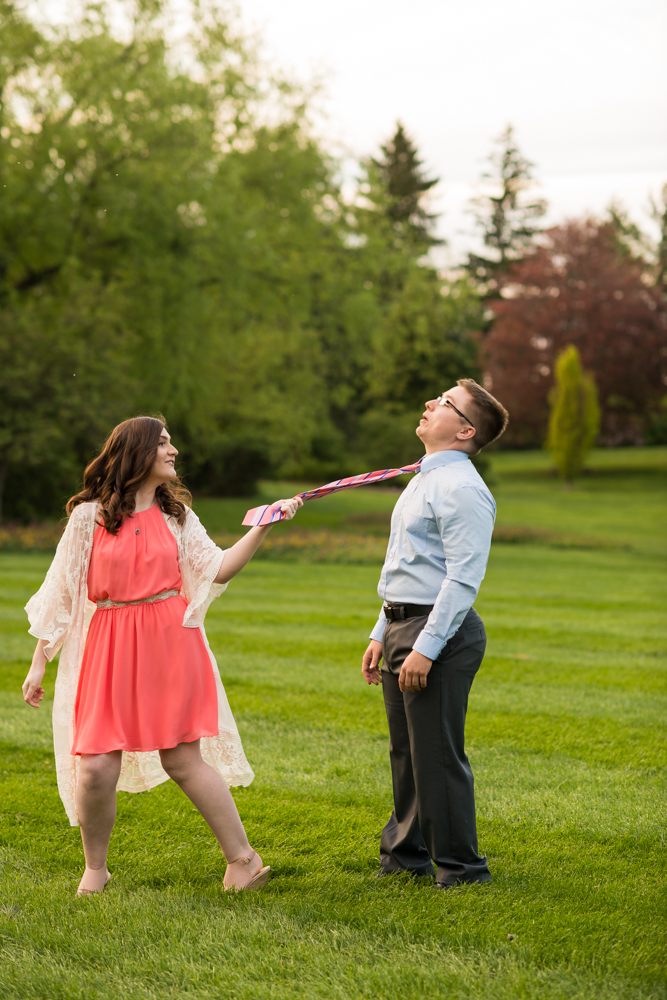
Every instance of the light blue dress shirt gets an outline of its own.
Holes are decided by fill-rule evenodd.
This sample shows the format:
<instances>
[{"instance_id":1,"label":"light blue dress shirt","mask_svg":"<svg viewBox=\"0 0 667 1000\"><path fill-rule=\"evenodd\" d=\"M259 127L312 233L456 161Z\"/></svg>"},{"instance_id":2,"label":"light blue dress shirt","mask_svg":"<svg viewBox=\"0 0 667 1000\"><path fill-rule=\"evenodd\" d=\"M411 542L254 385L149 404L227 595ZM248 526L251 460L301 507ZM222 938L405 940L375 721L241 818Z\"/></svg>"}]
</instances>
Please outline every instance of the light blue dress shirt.
<instances>
[{"instance_id":1,"label":"light blue dress shirt","mask_svg":"<svg viewBox=\"0 0 667 1000\"><path fill-rule=\"evenodd\" d=\"M423 458L420 470L404 490L394 508L386 557L378 587L378 594L385 601L397 604L434 605L433 610L412 648L430 659L436 659L444 645L455 633L473 604L486 571L496 511L493 496L465 452L446 449ZM381 641L387 622L382 609L371 638Z\"/></svg>"}]
</instances>

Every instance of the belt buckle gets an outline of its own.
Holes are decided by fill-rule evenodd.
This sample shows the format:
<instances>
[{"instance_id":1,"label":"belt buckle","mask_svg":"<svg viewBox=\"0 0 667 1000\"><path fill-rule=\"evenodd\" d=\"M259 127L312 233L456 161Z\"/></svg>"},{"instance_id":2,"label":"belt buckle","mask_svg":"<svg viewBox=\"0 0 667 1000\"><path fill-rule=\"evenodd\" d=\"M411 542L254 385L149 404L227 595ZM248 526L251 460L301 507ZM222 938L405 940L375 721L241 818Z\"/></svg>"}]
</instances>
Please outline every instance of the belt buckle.
<instances>
[{"instance_id":1,"label":"belt buckle","mask_svg":"<svg viewBox=\"0 0 667 1000\"><path fill-rule=\"evenodd\" d=\"M392 621L405 620L406 616L404 606L394 607L387 606L385 605L383 609L387 618Z\"/></svg>"}]
</instances>

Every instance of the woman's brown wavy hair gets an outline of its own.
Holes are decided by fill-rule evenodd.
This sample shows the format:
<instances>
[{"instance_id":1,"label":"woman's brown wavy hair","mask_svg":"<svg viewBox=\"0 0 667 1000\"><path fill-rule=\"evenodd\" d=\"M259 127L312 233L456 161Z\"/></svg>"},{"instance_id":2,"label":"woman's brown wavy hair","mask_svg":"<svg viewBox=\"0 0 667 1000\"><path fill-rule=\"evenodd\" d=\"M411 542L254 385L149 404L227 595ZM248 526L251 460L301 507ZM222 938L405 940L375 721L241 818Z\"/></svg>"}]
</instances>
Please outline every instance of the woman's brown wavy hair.
<instances>
[{"instance_id":1,"label":"woman's brown wavy hair","mask_svg":"<svg viewBox=\"0 0 667 1000\"><path fill-rule=\"evenodd\" d=\"M105 529L113 535L117 534L125 518L133 514L137 490L148 478L156 459L159 439L167 424L162 414L155 417L140 416L129 419L116 426L109 436L100 453L85 469L82 490L68 501L66 508L68 517L78 504L97 500L101 506L99 512ZM164 513L174 516L181 525L185 522L187 508L192 502L191 496L178 478L156 488L156 502Z\"/></svg>"}]
</instances>

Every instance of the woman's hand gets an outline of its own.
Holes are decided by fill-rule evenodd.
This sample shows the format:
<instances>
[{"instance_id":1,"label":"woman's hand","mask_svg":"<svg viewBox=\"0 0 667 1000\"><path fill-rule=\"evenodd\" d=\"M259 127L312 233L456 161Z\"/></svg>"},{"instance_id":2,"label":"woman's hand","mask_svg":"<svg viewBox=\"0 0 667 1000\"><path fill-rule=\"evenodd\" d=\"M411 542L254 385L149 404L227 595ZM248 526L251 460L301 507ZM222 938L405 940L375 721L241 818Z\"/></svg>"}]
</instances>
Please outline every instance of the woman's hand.
<instances>
[{"instance_id":1,"label":"woman's hand","mask_svg":"<svg viewBox=\"0 0 667 1000\"><path fill-rule=\"evenodd\" d=\"M285 520L291 520L295 515L298 509L303 506L303 500L301 496L296 496L291 499L276 501L275 504L281 504L281 508L280 508Z\"/></svg>"},{"instance_id":2,"label":"woman's hand","mask_svg":"<svg viewBox=\"0 0 667 1000\"><path fill-rule=\"evenodd\" d=\"M247 533L226 552L219 572L214 582L220 584L224 584L228 582L247 565L259 546L274 525L252 526ZM275 505L281 504L280 508L286 520L292 519L297 511L303 504L303 499L298 496L289 499L276 501Z\"/></svg>"},{"instance_id":3,"label":"woman's hand","mask_svg":"<svg viewBox=\"0 0 667 1000\"><path fill-rule=\"evenodd\" d=\"M45 673L46 663L46 657L43 650L46 643L46 640L39 640L33 656L32 664L22 687L23 694L25 702L33 707L38 707L44 696L44 690L41 684Z\"/></svg>"}]
</instances>

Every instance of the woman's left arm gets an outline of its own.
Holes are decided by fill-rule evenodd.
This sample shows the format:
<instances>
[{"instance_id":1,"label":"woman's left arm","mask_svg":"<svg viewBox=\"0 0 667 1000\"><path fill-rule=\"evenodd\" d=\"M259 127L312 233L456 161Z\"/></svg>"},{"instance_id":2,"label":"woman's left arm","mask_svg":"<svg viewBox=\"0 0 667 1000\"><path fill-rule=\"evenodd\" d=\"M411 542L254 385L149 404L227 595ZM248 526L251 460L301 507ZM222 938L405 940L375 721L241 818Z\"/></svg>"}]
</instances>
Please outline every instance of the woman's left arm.
<instances>
[{"instance_id":1,"label":"woman's left arm","mask_svg":"<svg viewBox=\"0 0 667 1000\"><path fill-rule=\"evenodd\" d=\"M42 686L42 682L45 672L47 660L44 649L47 644L48 640L43 639L39 639L34 652L30 669L22 686L24 700L33 707L38 707L44 695L44 690Z\"/></svg>"},{"instance_id":2,"label":"woman's left arm","mask_svg":"<svg viewBox=\"0 0 667 1000\"><path fill-rule=\"evenodd\" d=\"M226 584L244 568L255 553L273 525L267 525L260 527L253 527L237 542L226 552L220 569L214 581L217 584ZM303 505L303 500L299 495L291 499L280 501L285 521L293 518L297 510Z\"/></svg>"}]
</instances>

